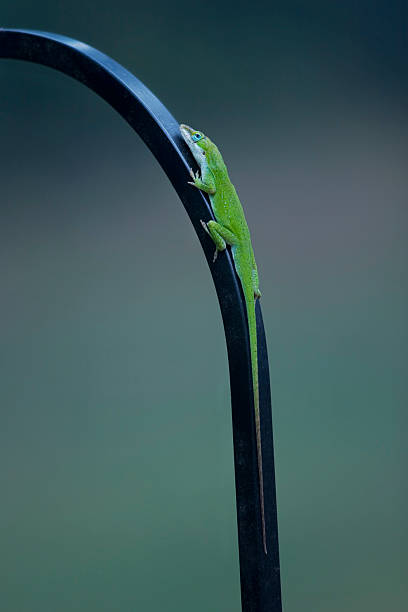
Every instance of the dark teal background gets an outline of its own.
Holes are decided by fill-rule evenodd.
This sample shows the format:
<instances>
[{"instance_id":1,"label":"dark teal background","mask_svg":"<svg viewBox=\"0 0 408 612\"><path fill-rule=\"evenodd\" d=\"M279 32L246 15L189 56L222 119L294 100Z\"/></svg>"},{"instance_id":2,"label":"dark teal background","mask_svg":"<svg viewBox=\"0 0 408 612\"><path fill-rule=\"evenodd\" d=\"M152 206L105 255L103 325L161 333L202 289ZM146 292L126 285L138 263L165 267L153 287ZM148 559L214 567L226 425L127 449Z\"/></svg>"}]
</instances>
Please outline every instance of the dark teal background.
<instances>
[{"instance_id":1,"label":"dark teal background","mask_svg":"<svg viewBox=\"0 0 408 612\"><path fill-rule=\"evenodd\" d=\"M89 90L59 73L34 65L2 60L0 64L0 287L0 612L157 612L236 612L240 607L227 358L220 315L208 269L186 213L154 159L127 124ZM288 612L403 612L407 607L407 330L407 2L362 0L252 3L184 2L35 2L2 0L1 25L54 31L88 42L119 61L144 81L178 119L206 132L219 144L247 212L258 262L271 367L284 609Z\"/></svg>"}]
</instances>

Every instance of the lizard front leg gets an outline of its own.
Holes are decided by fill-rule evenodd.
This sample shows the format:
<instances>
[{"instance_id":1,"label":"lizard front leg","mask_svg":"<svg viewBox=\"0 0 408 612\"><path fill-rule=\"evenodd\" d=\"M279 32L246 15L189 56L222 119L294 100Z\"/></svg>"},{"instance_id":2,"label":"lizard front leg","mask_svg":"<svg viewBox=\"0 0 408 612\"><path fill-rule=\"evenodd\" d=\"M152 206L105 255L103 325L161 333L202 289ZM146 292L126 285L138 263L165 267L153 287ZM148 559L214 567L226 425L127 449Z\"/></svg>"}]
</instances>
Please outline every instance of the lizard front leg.
<instances>
[{"instance_id":1,"label":"lizard front leg","mask_svg":"<svg viewBox=\"0 0 408 612\"><path fill-rule=\"evenodd\" d=\"M190 175L194 181L189 181L188 184L192 185L210 195L214 195L216 192L215 182L213 176L211 172L204 172L201 178L200 178L198 170L195 175L193 171L194 170L190 169Z\"/></svg>"}]
</instances>

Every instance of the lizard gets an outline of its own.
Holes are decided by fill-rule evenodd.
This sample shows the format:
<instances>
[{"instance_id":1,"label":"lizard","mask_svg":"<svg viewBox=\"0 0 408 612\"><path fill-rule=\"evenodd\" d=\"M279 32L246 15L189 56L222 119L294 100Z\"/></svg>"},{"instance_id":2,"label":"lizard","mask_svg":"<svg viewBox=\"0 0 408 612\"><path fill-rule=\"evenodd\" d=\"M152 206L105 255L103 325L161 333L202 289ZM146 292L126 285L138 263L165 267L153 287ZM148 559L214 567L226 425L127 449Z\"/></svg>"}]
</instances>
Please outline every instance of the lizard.
<instances>
[{"instance_id":1,"label":"lizard","mask_svg":"<svg viewBox=\"0 0 408 612\"><path fill-rule=\"evenodd\" d=\"M249 332L255 421L259 488L263 549L267 555L262 456L261 425L260 420L256 321L255 310L255 301L261 297L257 269L249 230L241 202L229 177L226 165L218 148L205 134L184 124L180 124L180 132L196 161L200 170L195 173L190 169L191 180L189 184L208 194L215 220L201 221L201 225L215 243L214 263L219 252L223 251L230 245L236 272L240 280L245 300Z\"/></svg>"}]
</instances>

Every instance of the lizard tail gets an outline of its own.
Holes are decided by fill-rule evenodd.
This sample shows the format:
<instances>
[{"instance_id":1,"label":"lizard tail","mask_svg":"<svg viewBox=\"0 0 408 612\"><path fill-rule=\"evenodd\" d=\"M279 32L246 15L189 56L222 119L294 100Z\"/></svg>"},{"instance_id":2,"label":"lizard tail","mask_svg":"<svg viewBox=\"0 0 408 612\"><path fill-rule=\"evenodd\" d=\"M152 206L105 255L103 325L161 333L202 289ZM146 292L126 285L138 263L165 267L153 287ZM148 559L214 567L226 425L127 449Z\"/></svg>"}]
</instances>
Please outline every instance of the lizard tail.
<instances>
[{"instance_id":1,"label":"lizard tail","mask_svg":"<svg viewBox=\"0 0 408 612\"><path fill-rule=\"evenodd\" d=\"M262 456L261 430L259 400L258 367L257 342L256 320L255 309L255 299L252 287L252 282L244 285L249 288L244 291L245 296L249 329L251 358L253 387L256 434L257 454L259 488L262 530L263 547L266 555L267 553L265 513L264 502L264 488L263 479Z\"/></svg>"}]
</instances>

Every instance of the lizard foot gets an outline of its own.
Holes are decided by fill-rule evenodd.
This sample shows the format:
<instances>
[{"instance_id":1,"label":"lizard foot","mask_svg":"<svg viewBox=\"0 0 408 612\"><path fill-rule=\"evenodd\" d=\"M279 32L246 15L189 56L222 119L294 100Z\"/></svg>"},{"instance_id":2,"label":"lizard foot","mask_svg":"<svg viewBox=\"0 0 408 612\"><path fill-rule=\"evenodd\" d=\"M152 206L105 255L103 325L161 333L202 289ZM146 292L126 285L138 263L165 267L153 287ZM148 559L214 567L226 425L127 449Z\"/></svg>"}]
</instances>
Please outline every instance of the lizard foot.
<instances>
[{"instance_id":1,"label":"lizard foot","mask_svg":"<svg viewBox=\"0 0 408 612\"><path fill-rule=\"evenodd\" d=\"M200 220L200 222L203 228L207 233L208 234L210 235L210 233L207 226L207 223L202 220Z\"/></svg>"},{"instance_id":2,"label":"lizard foot","mask_svg":"<svg viewBox=\"0 0 408 612\"><path fill-rule=\"evenodd\" d=\"M189 171L191 177L194 181L200 178L200 174L198 170L194 175L194 173L191 167Z\"/></svg>"}]
</instances>

